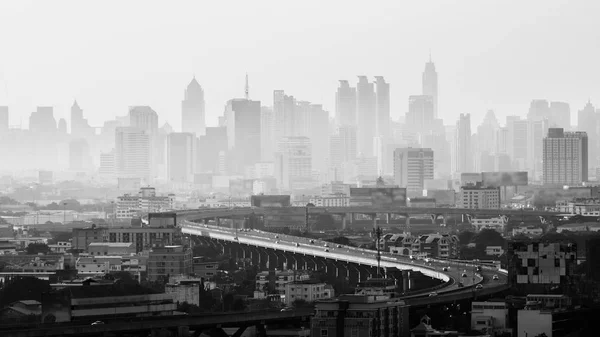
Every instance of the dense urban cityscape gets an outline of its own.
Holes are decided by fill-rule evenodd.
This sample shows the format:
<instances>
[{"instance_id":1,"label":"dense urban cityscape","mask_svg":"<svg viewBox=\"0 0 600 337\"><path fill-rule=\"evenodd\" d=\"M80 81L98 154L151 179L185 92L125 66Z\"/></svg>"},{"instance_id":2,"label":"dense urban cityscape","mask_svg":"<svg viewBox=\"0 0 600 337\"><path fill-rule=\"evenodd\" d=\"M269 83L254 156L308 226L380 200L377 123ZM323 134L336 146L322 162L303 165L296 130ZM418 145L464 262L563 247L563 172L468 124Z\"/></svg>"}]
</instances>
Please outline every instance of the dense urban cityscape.
<instances>
[{"instance_id":1,"label":"dense urban cityscape","mask_svg":"<svg viewBox=\"0 0 600 337\"><path fill-rule=\"evenodd\" d=\"M68 118L53 105L38 106L27 114L28 123L14 124L25 113L0 100L0 336L197 336L400 337L459 336L536 337L597 336L594 319L600 312L600 111L592 100L571 102L552 97L529 97L527 110L498 114L492 109L459 113L454 120L440 93L453 83L439 81L449 61L430 52L418 65L420 77L402 77L420 89L398 101L389 89L396 84L382 73L346 74L324 95L328 100L314 103L275 83L268 89L272 97L255 96L252 75L239 73L239 87L217 112L206 104L212 98L204 78L191 70L185 83L172 84L182 89L178 123L172 123L172 115L148 105L123 106L115 118L113 112L92 116L83 100L70 100ZM218 123L211 123L208 116L218 113ZM582 93L596 90L581 85Z\"/></svg>"}]
</instances>

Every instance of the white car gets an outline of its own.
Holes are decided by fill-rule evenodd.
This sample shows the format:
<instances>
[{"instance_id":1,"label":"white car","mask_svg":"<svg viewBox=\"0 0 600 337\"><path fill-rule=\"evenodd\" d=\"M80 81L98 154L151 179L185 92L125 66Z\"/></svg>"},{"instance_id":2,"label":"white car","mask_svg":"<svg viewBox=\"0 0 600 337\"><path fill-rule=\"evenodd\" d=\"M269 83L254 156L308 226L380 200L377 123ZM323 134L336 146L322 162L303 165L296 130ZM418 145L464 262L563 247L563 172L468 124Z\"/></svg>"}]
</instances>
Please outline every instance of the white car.
<instances>
[{"instance_id":1,"label":"white car","mask_svg":"<svg viewBox=\"0 0 600 337\"><path fill-rule=\"evenodd\" d=\"M481 284L477 284L475 288L476 290L480 290L483 289L483 285Z\"/></svg>"},{"instance_id":2,"label":"white car","mask_svg":"<svg viewBox=\"0 0 600 337\"><path fill-rule=\"evenodd\" d=\"M492 279L495 280L499 280L499 279L498 275L493 275Z\"/></svg>"},{"instance_id":3,"label":"white car","mask_svg":"<svg viewBox=\"0 0 600 337\"><path fill-rule=\"evenodd\" d=\"M430 294L429 292L429 297L434 297L438 295L436 292L431 292Z\"/></svg>"}]
</instances>

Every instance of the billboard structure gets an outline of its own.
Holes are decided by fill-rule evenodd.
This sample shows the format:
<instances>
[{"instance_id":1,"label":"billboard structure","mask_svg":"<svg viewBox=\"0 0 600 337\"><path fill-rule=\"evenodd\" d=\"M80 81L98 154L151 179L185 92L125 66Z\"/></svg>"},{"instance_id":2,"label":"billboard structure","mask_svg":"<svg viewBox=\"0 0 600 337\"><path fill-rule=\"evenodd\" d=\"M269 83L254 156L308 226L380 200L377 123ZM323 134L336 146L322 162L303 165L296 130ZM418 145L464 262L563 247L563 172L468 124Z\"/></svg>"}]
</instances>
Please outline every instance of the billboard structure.
<instances>
[{"instance_id":1,"label":"billboard structure","mask_svg":"<svg viewBox=\"0 0 600 337\"><path fill-rule=\"evenodd\" d=\"M399 188L395 187L391 188L380 187L376 188L350 188L350 206L361 206L384 207L405 207L407 203L406 192L406 188Z\"/></svg>"},{"instance_id":2,"label":"billboard structure","mask_svg":"<svg viewBox=\"0 0 600 337\"><path fill-rule=\"evenodd\" d=\"M482 182L482 174L480 173L461 173L460 183L462 187L470 184L476 185L478 183Z\"/></svg>"},{"instance_id":3,"label":"billboard structure","mask_svg":"<svg viewBox=\"0 0 600 337\"><path fill-rule=\"evenodd\" d=\"M482 182L483 185L489 187L519 186L528 186L528 172L481 172Z\"/></svg>"},{"instance_id":4,"label":"billboard structure","mask_svg":"<svg viewBox=\"0 0 600 337\"><path fill-rule=\"evenodd\" d=\"M287 207L291 206L291 199L290 195L252 195L251 198L251 207Z\"/></svg>"}]
</instances>

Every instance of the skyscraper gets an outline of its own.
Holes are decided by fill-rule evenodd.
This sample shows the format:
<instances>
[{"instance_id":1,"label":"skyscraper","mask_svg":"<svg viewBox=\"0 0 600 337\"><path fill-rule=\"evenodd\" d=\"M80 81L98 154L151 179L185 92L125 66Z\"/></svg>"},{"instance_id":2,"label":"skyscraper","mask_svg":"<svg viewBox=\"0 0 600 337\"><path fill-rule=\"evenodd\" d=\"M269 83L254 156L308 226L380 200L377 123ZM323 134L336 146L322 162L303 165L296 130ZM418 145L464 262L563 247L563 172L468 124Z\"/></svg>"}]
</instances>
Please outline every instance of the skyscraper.
<instances>
[{"instance_id":1,"label":"skyscraper","mask_svg":"<svg viewBox=\"0 0 600 337\"><path fill-rule=\"evenodd\" d=\"M184 99L182 102L182 131L186 133L192 133L197 137L205 134L205 108L204 91L200 85L194 77L187 87L184 93Z\"/></svg>"},{"instance_id":2,"label":"skyscraper","mask_svg":"<svg viewBox=\"0 0 600 337\"><path fill-rule=\"evenodd\" d=\"M386 83L384 78L381 76L376 76L375 86L376 92L376 131L375 135L378 136L388 137L390 134L390 104L389 83Z\"/></svg>"},{"instance_id":3,"label":"skyscraper","mask_svg":"<svg viewBox=\"0 0 600 337\"><path fill-rule=\"evenodd\" d=\"M0 106L0 132L4 132L8 131L9 127L9 107L7 106Z\"/></svg>"},{"instance_id":4,"label":"skyscraper","mask_svg":"<svg viewBox=\"0 0 600 337\"><path fill-rule=\"evenodd\" d=\"M471 139L472 137L470 123L470 114L461 114L456 124L455 145L454 171L460 173L471 172L473 169L473 157L471 151Z\"/></svg>"},{"instance_id":5,"label":"skyscraper","mask_svg":"<svg viewBox=\"0 0 600 337\"><path fill-rule=\"evenodd\" d=\"M578 131L586 132L588 137L589 155L589 164L591 167L595 167L599 164L598 157L598 145L599 139L598 135L597 128L598 119L595 107L588 101L584 108L578 111Z\"/></svg>"},{"instance_id":6,"label":"skyscraper","mask_svg":"<svg viewBox=\"0 0 600 337\"><path fill-rule=\"evenodd\" d=\"M431 59L431 54L429 60L425 65L425 69L422 75L422 94L427 96L431 96L433 100L433 108L434 118L437 118L438 114L438 75L436 71L435 66Z\"/></svg>"},{"instance_id":7,"label":"skyscraper","mask_svg":"<svg viewBox=\"0 0 600 337\"><path fill-rule=\"evenodd\" d=\"M528 163L527 167L531 177L539 181L543 173L543 140L548 131L548 119L541 119L539 120L532 120L528 121L528 132L527 130L528 142L527 148L528 154Z\"/></svg>"},{"instance_id":8,"label":"skyscraper","mask_svg":"<svg viewBox=\"0 0 600 337\"><path fill-rule=\"evenodd\" d=\"M29 129L32 133L40 135L43 134L54 134L57 130L57 124L53 114L53 107L37 107L37 110L32 113L29 120Z\"/></svg>"},{"instance_id":9,"label":"skyscraper","mask_svg":"<svg viewBox=\"0 0 600 337\"><path fill-rule=\"evenodd\" d=\"M115 131L115 155L116 173L119 178L133 177L140 178L146 183L151 183L151 172L150 137L145 131L139 128L131 127L118 127Z\"/></svg>"},{"instance_id":10,"label":"skyscraper","mask_svg":"<svg viewBox=\"0 0 600 337\"><path fill-rule=\"evenodd\" d=\"M395 183L401 187L406 187L409 195L418 196L422 195L425 180L430 179L434 179L434 153L431 149L425 148L399 148L394 151L394 177Z\"/></svg>"},{"instance_id":11,"label":"skyscraper","mask_svg":"<svg viewBox=\"0 0 600 337\"><path fill-rule=\"evenodd\" d=\"M355 160L357 157L357 144L356 127L350 126L339 126L337 129L335 134L330 137L330 167L338 169L342 167L342 163Z\"/></svg>"},{"instance_id":12,"label":"skyscraper","mask_svg":"<svg viewBox=\"0 0 600 337\"><path fill-rule=\"evenodd\" d=\"M408 112L406 116L406 123L408 127L417 132L421 132L430 128L435 116L434 103L433 97L428 95L413 95L409 97L409 103Z\"/></svg>"},{"instance_id":13,"label":"skyscraper","mask_svg":"<svg viewBox=\"0 0 600 337\"><path fill-rule=\"evenodd\" d=\"M578 185L588 180L588 140L586 132L566 132L561 128L549 128L547 137L543 141L543 180L544 184L560 185Z\"/></svg>"},{"instance_id":14,"label":"skyscraper","mask_svg":"<svg viewBox=\"0 0 600 337\"><path fill-rule=\"evenodd\" d=\"M228 141L228 145L233 157L233 169L234 173L240 173L244 172L245 167L260 161L261 151L260 147L261 143L261 105L260 101L254 101L246 99L233 99L228 101L225 110L225 115Z\"/></svg>"},{"instance_id":15,"label":"skyscraper","mask_svg":"<svg viewBox=\"0 0 600 337\"><path fill-rule=\"evenodd\" d=\"M357 141L359 152L366 156L371 157L373 154L373 138L375 137L376 127L376 119L375 115L376 107L374 84L369 82L366 76L358 76L359 79L356 90L357 96L356 104L357 110Z\"/></svg>"},{"instance_id":16,"label":"skyscraper","mask_svg":"<svg viewBox=\"0 0 600 337\"><path fill-rule=\"evenodd\" d=\"M549 122L549 127L570 129L571 125L571 116L570 107L568 103L562 102L550 102L550 109L552 118Z\"/></svg>"},{"instance_id":17,"label":"skyscraper","mask_svg":"<svg viewBox=\"0 0 600 337\"><path fill-rule=\"evenodd\" d=\"M83 115L83 111L75 100L71 108L71 135L76 138L82 138L87 139L94 134L94 130L89 125L87 119L85 119Z\"/></svg>"},{"instance_id":18,"label":"skyscraper","mask_svg":"<svg viewBox=\"0 0 600 337\"><path fill-rule=\"evenodd\" d=\"M167 175L170 182L185 183L189 183L193 181L193 176L195 172L196 158L196 136L192 133L170 133L167 137Z\"/></svg>"},{"instance_id":19,"label":"skyscraper","mask_svg":"<svg viewBox=\"0 0 600 337\"><path fill-rule=\"evenodd\" d=\"M160 167L164 167L164 156L162 155L164 152L164 143L161 144L158 131L158 115L150 106L133 106L129 108L129 126L132 127L137 128L143 131L148 135L150 144L149 152L150 156L150 176L153 177L158 173Z\"/></svg>"},{"instance_id":20,"label":"skyscraper","mask_svg":"<svg viewBox=\"0 0 600 337\"><path fill-rule=\"evenodd\" d=\"M262 106L261 109L261 161L272 161L276 143L275 144L274 125L274 115L272 107Z\"/></svg>"},{"instance_id":21,"label":"skyscraper","mask_svg":"<svg viewBox=\"0 0 600 337\"><path fill-rule=\"evenodd\" d=\"M357 99L356 94L356 88L350 87L348 80L340 80L340 85L336 93L336 121L338 125L345 125L356 126L357 121L356 110Z\"/></svg>"},{"instance_id":22,"label":"skyscraper","mask_svg":"<svg viewBox=\"0 0 600 337\"><path fill-rule=\"evenodd\" d=\"M528 120L537 120L546 119L550 120L552 116L551 117L551 112L548 101L539 99L537 100L532 100L527 117Z\"/></svg>"},{"instance_id":23,"label":"skyscraper","mask_svg":"<svg viewBox=\"0 0 600 337\"><path fill-rule=\"evenodd\" d=\"M82 170L87 170L91 168L92 160L91 158L89 145L85 139L75 139L69 143L69 166L71 170L81 171Z\"/></svg>"},{"instance_id":24,"label":"skyscraper","mask_svg":"<svg viewBox=\"0 0 600 337\"><path fill-rule=\"evenodd\" d=\"M522 120L517 116L509 116L506 123L508 131L508 153L512 160L513 169L522 171L529 169L529 152L528 148L529 142L529 122L526 120Z\"/></svg>"},{"instance_id":25,"label":"skyscraper","mask_svg":"<svg viewBox=\"0 0 600 337\"><path fill-rule=\"evenodd\" d=\"M228 148L227 131L226 127L207 127L205 135L198 138L196 166L196 171L201 172L208 172L217 173L226 171L226 167L224 160L220 163L220 159L225 159L225 154ZM220 158L220 153L224 154ZM222 167L218 166L222 163Z\"/></svg>"},{"instance_id":26,"label":"skyscraper","mask_svg":"<svg viewBox=\"0 0 600 337\"><path fill-rule=\"evenodd\" d=\"M278 147L276 157L276 178L281 187L285 189L293 189L304 182L310 181L312 174L312 165L311 150L312 148L309 137L283 137L278 143Z\"/></svg>"}]
</instances>

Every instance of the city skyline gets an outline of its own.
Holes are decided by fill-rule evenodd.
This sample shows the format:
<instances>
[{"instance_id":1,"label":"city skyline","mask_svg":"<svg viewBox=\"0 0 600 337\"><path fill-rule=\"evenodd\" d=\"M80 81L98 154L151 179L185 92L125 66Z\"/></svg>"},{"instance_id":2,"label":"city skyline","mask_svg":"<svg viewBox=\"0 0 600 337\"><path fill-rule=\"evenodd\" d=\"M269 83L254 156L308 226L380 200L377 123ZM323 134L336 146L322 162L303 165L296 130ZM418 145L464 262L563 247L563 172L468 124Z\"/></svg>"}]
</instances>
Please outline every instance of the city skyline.
<instances>
[{"instance_id":1,"label":"city skyline","mask_svg":"<svg viewBox=\"0 0 600 337\"><path fill-rule=\"evenodd\" d=\"M567 102L576 110L588 100L598 101L600 97L594 96L594 80L600 75L592 66L600 51L594 44L580 41L594 41L598 30L574 23L587 22L593 3L587 5L550 2L521 4L517 12L509 2L493 6L465 1L458 4L416 4L408 6L383 1L365 8L344 2L345 17L333 17L333 3L323 7L322 13L314 13L308 8L293 5L279 10L296 13L289 24L276 18L277 32L269 35L267 26L250 24L255 20L268 21L276 16L266 11L268 1L249 8L243 2L225 14L217 14L219 4L207 11L207 20L194 19L192 5L165 9L149 4L141 8L133 2L115 12L108 8L83 8L76 3L56 5L17 3L2 3L0 26L4 31L21 30L28 43L24 47L14 35L8 37L0 71L0 105L9 105L12 125L25 124L28 116L38 106L54 106L57 120L68 117L70 107L75 98L84 110L91 125L98 126L102 120L125 114L129 105L149 105L159 113L161 124L166 120L179 131L181 90L195 76L205 91L207 126L214 126L227 100L244 95L244 73L249 73L252 99L268 103L273 91L282 89L308 101L320 104L333 116L335 109L335 89L339 79L352 80L358 74L368 74L372 82L374 76L383 76L390 85L391 116L396 119L406 112L406 97L422 93L421 79L430 49L439 77L439 114L447 125L453 124L460 113L471 113L474 125L478 125L489 108L495 111L501 121L508 115L526 115L531 99L544 99ZM185 39L191 42L193 32L204 32L222 19L224 15L238 23L218 34L206 34L200 48L181 42ZM168 20L162 25L147 25L144 29L128 27L129 17L138 11L155 22L165 14L181 15L177 23ZM279 37L288 36L295 44L310 43L315 46L301 53L286 53L287 43ZM32 50L59 48L67 56L58 59L50 53L41 58L21 55L40 55ZM106 27L92 17L96 10L115 19ZM161 42L166 50L180 43L177 56L154 50ZM33 19L47 28L39 34L25 24ZM142 50L143 46L151 49L141 61L137 52L124 53L120 50ZM566 62L570 49L578 50L577 62ZM297 21L303 13L312 15L313 22ZM563 25L553 25L559 11ZM449 22L454 13L464 23ZM411 26L417 23L421 34L415 34ZM333 45L327 45L319 35L324 35L328 42L333 38ZM409 52L394 44L411 45ZM362 46L355 54L348 52L357 45ZM84 66L89 63L98 64L94 70ZM343 32L352 32L352 39L347 39ZM530 24L531 17L536 17L535 27ZM227 66L215 67L217 60ZM550 46L561 46L548 53ZM280 52L267 56L274 48ZM238 27L246 27L248 31L243 33ZM425 18L431 22L423 26Z\"/></svg>"}]
</instances>

